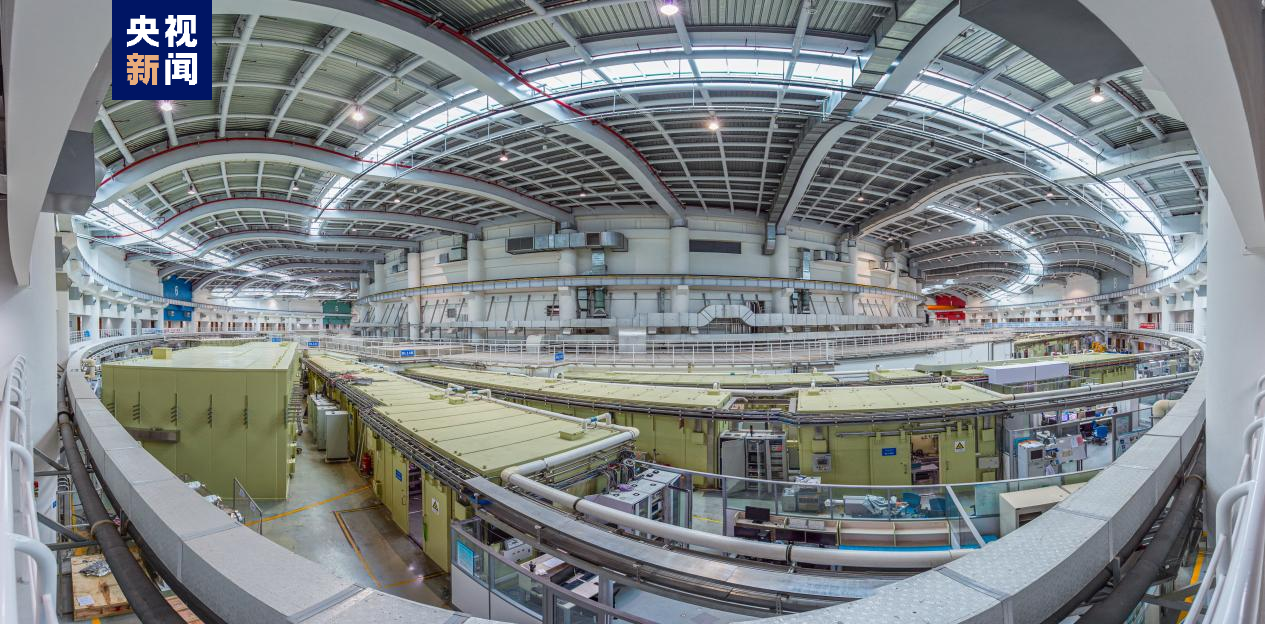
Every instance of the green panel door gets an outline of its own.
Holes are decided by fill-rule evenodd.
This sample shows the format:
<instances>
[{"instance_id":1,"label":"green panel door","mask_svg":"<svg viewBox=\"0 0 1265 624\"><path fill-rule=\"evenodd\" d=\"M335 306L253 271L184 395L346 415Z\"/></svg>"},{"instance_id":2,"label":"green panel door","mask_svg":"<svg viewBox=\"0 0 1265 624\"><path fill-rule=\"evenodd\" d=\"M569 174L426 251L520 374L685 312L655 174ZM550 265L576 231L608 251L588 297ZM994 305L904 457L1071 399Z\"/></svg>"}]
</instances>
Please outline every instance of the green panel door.
<instances>
[{"instance_id":1,"label":"green panel door","mask_svg":"<svg viewBox=\"0 0 1265 624\"><path fill-rule=\"evenodd\" d=\"M388 447L389 451L386 455L388 460L387 471L383 476L384 482L384 492L383 503L387 506L392 519L401 530L407 533L409 529L408 515L409 503L408 499L409 489L409 464L402 454L392 447Z\"/></svg>"},{"instance_id":2,"label":"green panel door","mask_svg":"<svg viewBox=\"0 0 1265 624\"><path fill-rule=\"evenodd\" d=\"M449 488L430 475L426 475L423 481L423 498L422 502L424 518L424 553L446 572L450 570L449 549L451 513L451 492Z\"/></svg>"},{"instance_id":3,"label":"green panel door","mask_svg":"<svg viewBox=\"0 0 1265 624\"><path fill-rule=\"evenodd\" d=\"M940 483L968 483L976 480L976 445L974 432L965 425L956 430L951 427L939 435Z\"/></svg>"},{"instance_id":4,"label":"green panel door","mask_svg":"<svg viewBox=\"0 0 1265 624\"><path fill-rule=\"evenodd\" d=\"M870 484L877 485L907 485L912 484L910 470L910 445L908 437L903 434L870 437Z\"/></svg>"}]
</instances>

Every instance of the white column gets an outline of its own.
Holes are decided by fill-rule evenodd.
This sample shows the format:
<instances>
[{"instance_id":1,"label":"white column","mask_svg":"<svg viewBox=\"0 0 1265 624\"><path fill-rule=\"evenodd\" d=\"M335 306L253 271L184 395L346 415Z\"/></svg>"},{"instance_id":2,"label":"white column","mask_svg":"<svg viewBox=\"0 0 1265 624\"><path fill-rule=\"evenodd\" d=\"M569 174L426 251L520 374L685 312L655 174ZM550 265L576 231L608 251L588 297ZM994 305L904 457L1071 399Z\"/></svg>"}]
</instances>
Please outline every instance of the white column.
<instances>
[{"instance_id":1,"label":"white column","mask_svg":"<svg viewBox=\"0 0 1265 624\"><path fill-rule=\"evenodd\" d=\"M410 340L416 340L420 339L421 319L421 296L412 296L407 299L408 333ZM407 281L409 289L422 286L421 273L421 254L416 252L407 253Z\"/></svg>"},{"instance_id":2,"label":"white column","mask_svg":"<svg viewBox=\"0 0 1265 624\"><path fill-rule=\"evenodd\" d=\"M367 296L370 292L370 275L367 273L360 273L358 277L358 283L359 289L358 293L360 297Z\"/></svg>"},{"instance_id":3,"label":"white column","mask_svg":"<svg viewBox=\"0 0 1265 624\"><path fill-rule=\"evenodd\" d=\"M56 290L56 318L57 362L65 361L68 356L69 348L69 290Z\"/></svg>"},{"instance_id":4,"label":"white column","mask_svg":"<svg viewBox=\"0 0 1265 624\"><path fill-rule=\"evenodd\" d=\"M575 320L577 316L576 302L571 287L558 287L559 314L559 319L563 321Z\"/></svg>"},{"instance_id":5,"label":"white column","mask_svg":"<svg viewBox=\"0 0 1265 624\"><path fill-rule=\"evenodd\" d=\"M690 287L687 285L678 285L672 289L671 304L671 312L678 314L689 313L689 305Z\"/></svg>"},{"instance_id":6,"label":"white column","mask_svg":"<svg viewBox=\"0 0 1265 624\"><path fill-rule=\"evenodd\" d=\"M689 232L687 226L677 226L669 229L669 273L676 275L688 275L690 271ZM688 313L690 289L689 285L678 285L673 288L671 296L671 312L678 314Z\"/></svg>"},{"instance_id":7,"label":"white column","mask_svg":"<svg viewBox=\"0 0 1265 624\"><path fill-rule=\"evenodd\" d=\"M840 243L840 250L841 260L845 262L843 278L845 282L856 284L859 279L857 264L857 249L855 245L849 245L847 241ZM842 298L844 312L849 315L856 314L856 293L843 293Z\"/></svg>"},{"instance_id":8,"label":"white column","mask_svg":"<svg viewBox=\"0 0 1265 624\"><path fill-rule=\"evenodd\" d=\"M383 263L376 263L373 265L374 275L374 285L373 289L376 294L386 290L386 265Z\"/></svg>"},{"instance_id":9,"label":"white column","mask_svg":"<svg viewBox=\"0 0 1265 624\"><path fill-rule=\"evenodd\" d=\"M779 233L776 237L776 243L774 252L771 258L771 265L770 276L780 278L790 277L790 244L788 235Z\"/></svg>"},{"instance_id":10,"label":"white column","mask_svg":"<svg viewBox=\"0 0 1265 624\"><path fill-rule=\"evenodd\" d=\"M1160 309L1159 320L1157 329L1164 331L1171 331L1174 325L1173 316L1173 308L1175 304L1168 303L1168 298L1177 296L1176 294L1172 295L1161 293L1159 301Z\"/></svg>"},{"instance_id":11,"label":"white column","mask_svg":"<svg viewBox=\"0 0 1265 624\"><path fill-rule=\"evenodd\" d=\"M472 239L467 241L467 281L481 281L486 279L485 274L485 264L484 241Z\"/></svg>"},{"instance_id":12,"label":"white column","mask_svg":"<svg viewBox=\"0 0 1265 624\"><path fill-rule=\"evenodd\" d=\"M1206 315L1207 296L1200 296L1198 286L1192 291L1192 332L1194 336L1202 338L1206 335L1206 323L1205 319Z\"/></svg>"},{"instance_id":13,"label":"white column","mask_svg":"<svg viewBox=\"0 0 1265 624\"><path fill-rule=\"evenodd\" d=\"M669 234L669 272L676 275L690 274L689 234L689 229L684 226L670 227Z\"/></svg>"},{"instance_id":14,"label":"white column","mask_svg":"<svg viewBox=\"0 0 1265 624\"><path fill-rule=\"evenodd\" d=\"M1265 309L1265 289L1257 286L1265 282L1265 257L1245 252L1245 245L1231 208L1215 177L1210 175L1207 209L1209 213L1207 339L1204 376L1207 380L1206 429L1207 450L1206 454L1208 485L1214 500L1236 480L1243 457L1243 431L1253 419L1252 404L1257 380L1265 371L1265 332L1251 330L1259 325L1260 312Z\"/></svg>"}]
</instances>

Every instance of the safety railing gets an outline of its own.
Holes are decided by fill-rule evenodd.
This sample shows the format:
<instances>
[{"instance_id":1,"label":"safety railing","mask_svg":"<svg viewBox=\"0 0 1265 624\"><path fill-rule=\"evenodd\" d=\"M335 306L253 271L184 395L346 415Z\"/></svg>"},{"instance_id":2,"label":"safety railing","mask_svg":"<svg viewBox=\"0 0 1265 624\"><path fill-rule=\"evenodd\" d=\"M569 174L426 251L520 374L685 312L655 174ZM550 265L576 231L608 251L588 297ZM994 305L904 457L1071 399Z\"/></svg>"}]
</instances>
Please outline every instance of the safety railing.
<instances>
[{"instance_id":1,"label":"safety railing","mask_svg":"<svg viewBox=\"0 0 1265 624\"><path fill-rule=\"evenodd\" d=\"M480 361L489 359L522 365L569 364L601 365L680 366L762 366L792 363L828 362L841 358L885 354L899 351L943 349L974 343L1008 339L1010 335L997 332L965 332L954 330L882 333L862 333L830 339L749 341L719 339L705 342L642 342L634 344L578 340L504 341L413 341L397 338L378 338L335 336L310 337L310 347L326 347L358 355L382 359L412 361L437 358Z\"/></svg>"},{"instance_id":2,"label":"safety railing","mask_svg":"<svg viewBox=\"0 0 1265 624\"><path fill-rule=\"evenodd\" d=\"M948 523L947 536L955 548L977 548L998 537L1001 494L1047 487L1085 483L1100 473L1104 465L1077 471L1013 479L951 484L908 485L845 485L760 479L696 471L636 460L634 464L640 469L671 472L683 475L671 489L672 507L677 512L667 521L682 527L733 535L735 515L754 507L767 509L771 515L813 521L849 521L863 527L866 522L893 523L939 520ZM720 506L703 504L703 491L693 489L696 482L709 484L708 492L719 492Z\"/></svg>"},{"instance_id":3,"label":"safety railing","mask_svg":"<svg viewBox=\"0 0 1265 624\"><path fill-rule=\"evenodd\" d=\"M1053 307L1079 305L1105 301L1133 295L1151 293L1177 283L1187 276L1198 271L1199 267L1207 260L1207 251L1206 246L1193 261L1175 273L1159 280L1127 289L1083 297L1035 302L981 306L968 306L967 310L1001 310L1015 308L1042 307Z\"/></svg>"},{"instance_id":4,"label":"safety railing","mask_svg":"<svg viewBox=\"0 0 1265 624\"><path fill-rule=\"evenodd\" d=\"M1236 484L1223 492L1216 505L1215 524L1209 529L1213 542L1213 552L1207 562L1204 580L1192 601L1188 621L1215 624L1235 624L1241 622L1259 622L1265 615L1263 584L1265 580L1265 479L1260 478L1265 470L1265 437L1261 434L1265 423L1265 375L1258 379L1252 412L1258 417L1248 425L1244 433L1244 456Z\"/></svg>"},{"instance_id":5,"label":"safety railing","mask_svg":"<svg viewBox=\"0 0 1265 624\"><path fill-rule=\"evenodd\" d=\"M19 354L7 367L0 406L0 431L4 448L0 455L0 537L0 612L5 622L33 621L51 624L58 622L55 609L57 567L53 553L39 540L34 495L34 459L29 447L29 399L25 379L26 360ZM19 559L18 554L27 555Z\"/></svg>"},{"instance_id":6,"label":"safety railing","mask_svg":"<svg viewBox=\"0 0 1265 624\"><path fill-rule=\"evenodd\" d=\"M148 301L155 305L173 305L190 306L211 311L261 315L268 316L290 316L321 317L324 313L317 311L293 311L251 307L225 305L168 298L160 294L146 292L111 280L81 258L79 262L85 275L93 282L101 287L128 297ZM92 285L80 283L72 273L71 279L81 287Z\"/></svg>"}]
</instances>

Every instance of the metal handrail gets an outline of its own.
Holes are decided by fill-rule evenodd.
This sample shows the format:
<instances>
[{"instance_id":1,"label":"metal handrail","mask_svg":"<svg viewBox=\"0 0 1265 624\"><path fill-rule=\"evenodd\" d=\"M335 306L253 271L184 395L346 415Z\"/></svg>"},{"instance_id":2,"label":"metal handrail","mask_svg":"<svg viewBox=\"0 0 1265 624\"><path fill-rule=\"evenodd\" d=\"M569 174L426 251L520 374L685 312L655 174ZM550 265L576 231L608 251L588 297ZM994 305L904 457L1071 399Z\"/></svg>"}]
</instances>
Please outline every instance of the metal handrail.
<instances>
[{"instance_id":1,"label":"metal handrail","mask_svg":"<svg viewBox=\"0 0 1265 624\"><path fill-rule=\"evenodd\" d=\"M26 359L18 354L8 366L0 402L0 438L4 450L0 454L0 535L0 608L5 621L19 621L19 600L22 593L29 593L26 602L35 621L51 624L58 622L55 609L57 565L52 551L39 540L34 498L34 459L28 447L30 438L29 411L30 400L25 381ZM18 564L17 553L28 555L24 564Z\"/></svg>"},{"instance_id":2,"label":"metal handrail","mask_svg":"<svg viewBox=\"0 0 1265 624\"><path fill-rule=\"evenodd\" d=\"M107 288L135 298L144 299L160 305L177 305L203 308L223 312L255 313L282 316L309 316L318 317L323 316L323 312L315 311L309 312L299 311L276 310L265 308L231 306L186 300L172 299L159 294L150 293L117 283L103 275L81 257L77 259L90 279L99 283Z\"/></svg>"},{"instance_id":3,"label":"metal handrail","mask_svg":"<svg viewBox=\"0 0 1265 624\"><path fill-rule=\"evenodd\" d=\"M1215 525L1209 528L1213 541L1213 551L1206 565L1207 573L1188 610L1190 617L1187 621L1214 624L1228 624L1259 621L1265 613L1265 590L1261 587L1265 580L1265 568L1261 562L1265 551L1265 479L1259 478L1265 469L1265 437L1261 434L1265 426L1265 374L1258 379L1252 412L1257 416L1244 431L1244 456L1236 484L1224 491L1216 506Z\"/></svg>"},{"instance_id":4,"label":"metal handrail","mask_svg":"<svg viewBox=\"0 0 1265 624\"><path fill-rule=\"evenodd\" d=\"M1179 281L1183 278L1198 271L1199 266L1208 260L1206 246L1195 259L1185 267L1170 276L1152 282L1127 289L1083 297L1035 302L981 306L966 306L967 310L999 310L1015 308L1074 305L1105 301L1122 297L1156 291Z\"/></svg>"}]
</instances>

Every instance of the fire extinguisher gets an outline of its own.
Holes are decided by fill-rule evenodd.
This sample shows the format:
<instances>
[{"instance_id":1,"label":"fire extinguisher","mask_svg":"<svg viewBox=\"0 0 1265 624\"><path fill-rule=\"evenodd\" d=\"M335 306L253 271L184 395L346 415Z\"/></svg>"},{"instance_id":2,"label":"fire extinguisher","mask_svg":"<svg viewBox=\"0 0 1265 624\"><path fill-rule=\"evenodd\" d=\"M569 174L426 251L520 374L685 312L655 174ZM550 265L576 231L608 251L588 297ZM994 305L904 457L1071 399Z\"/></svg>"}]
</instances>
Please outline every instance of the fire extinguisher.
<instances>
[{"instance_id":1,"label":"fire extinguisher","mask_svg":"<svg viewBox=\"0 0 1265 624\"><path fill-rule=\"evenodd\" d=\"M373 468L372 455L367 451L362 453L360 464L360 469L361 473L367 476L372 476L373 472Z\"/></svg>"}]
</instances>

